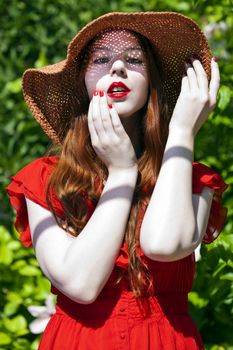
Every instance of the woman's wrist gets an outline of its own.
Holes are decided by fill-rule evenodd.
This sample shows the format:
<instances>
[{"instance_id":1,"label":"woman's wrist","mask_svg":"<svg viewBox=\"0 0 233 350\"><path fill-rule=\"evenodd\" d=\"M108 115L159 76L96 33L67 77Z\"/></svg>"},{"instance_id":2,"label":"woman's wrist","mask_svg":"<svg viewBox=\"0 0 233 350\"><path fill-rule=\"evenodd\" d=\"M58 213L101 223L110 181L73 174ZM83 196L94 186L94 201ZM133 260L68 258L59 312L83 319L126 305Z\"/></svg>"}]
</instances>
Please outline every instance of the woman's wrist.
<instances>
[{"instance_id":1,"label":"woman's wrist","mask_svg":"<svg viewBox=\"0 0 233 350\"><path fill-rule=\"evenodd\" d=\"M169 136L172 135L172 136L175 135L178 139L179 137L192 140L195 138L195 134L193 129L185 127L178 125L169 125Z\"/></svg>"},{"instance_id":2,"label":"woman's wrist","mask_svg":"<svg viewBox=\"0 0 233 350\"><path fill-rule=\"evenodd\" d=\"M136 164L133 165L126 168L125 166L124 168L111 166L108 169L109 176L110 175L114 175L123 174L121 175L128 174L137 174L138 172L138 165Z\"/></svg>"},{"instance_id":3,"label":"woman's wrist","mask_svg":"<svg viewBox=\"0 0 233 350\"><path fill-rule=\"evenodd\" d=\"M108 179L109 181L110 179L115 182L124 182L128 184L136 184L137 179L138 175L138 166L137 164L128 168L121 168L109 167L108 172L109 170Z\"/></svg>"},{"instance_id":4,"label":"woman's wrist","mask_svg":"<svg viewBox=\"0 0 233 350\"><path fill-rule=\"evenodd\" d=\"M194 146L195 136L192 130L187 128L183 128L174 126L172 126L169 130L168 138L166 147L167 146L169 145L169 147L174 146L182 147L187 148L191 150Z\"/></svg>"},{"instance_id":5,"label":"woman's wrist","mask_svg":"<svg viewBox=\"0 0 233 350\"><path fill-rule=\"evenodd\" d=\"M188 129L177 127L173 127L169 129L169 133L168 137L164 154L164 161L175 157L188 159L189 161L193 161L193 154L195 137L194 136L190 129Z\"/></svg>"}]
</instances>

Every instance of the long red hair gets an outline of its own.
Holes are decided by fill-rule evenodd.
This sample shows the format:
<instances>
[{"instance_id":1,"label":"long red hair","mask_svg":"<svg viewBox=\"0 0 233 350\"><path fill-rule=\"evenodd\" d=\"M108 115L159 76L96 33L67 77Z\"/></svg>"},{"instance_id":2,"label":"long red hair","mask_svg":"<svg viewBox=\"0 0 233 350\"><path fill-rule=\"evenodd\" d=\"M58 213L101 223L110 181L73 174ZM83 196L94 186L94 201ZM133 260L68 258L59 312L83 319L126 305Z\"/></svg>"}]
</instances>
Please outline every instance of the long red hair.
<instances>
[{"instance_id":1,"label":"long red hair","mask_svg":"<svg viewBox=\"0 0 233 350\"><path fill-rule=\"evenodd\" d=\"M140 229L142 219L150 198L151 192L144 189L153 187L160 170L163 155L168 133L169 115L165 94L162 90L159 72L155 62L155 53L146 39L137 35L141 44L145 49L148 62L150 82L150 90L147 103L141 111L143 149L138 161L139 174L132 202L131 210L124 238L127 244L129 259L128 271L119 268L117 284L124 278L128 279L135 296L143 296L153 294L153 279L147 266L138 253ZM73 118L59 153L58 163L50 177L47 189L47 200L51 210L54 214L58 224L73 236L78 236L90 217L89 212L90 201L96 206L103 189L103 182L109 174L105 165L96 155L92 146L88 129L87 118L88 98L84 82L82 92L86 106L86 112ZM56 218L55 212L51 202L51 188L64 206L64 215L62 220Z\"/></svg>"}]
</instances>

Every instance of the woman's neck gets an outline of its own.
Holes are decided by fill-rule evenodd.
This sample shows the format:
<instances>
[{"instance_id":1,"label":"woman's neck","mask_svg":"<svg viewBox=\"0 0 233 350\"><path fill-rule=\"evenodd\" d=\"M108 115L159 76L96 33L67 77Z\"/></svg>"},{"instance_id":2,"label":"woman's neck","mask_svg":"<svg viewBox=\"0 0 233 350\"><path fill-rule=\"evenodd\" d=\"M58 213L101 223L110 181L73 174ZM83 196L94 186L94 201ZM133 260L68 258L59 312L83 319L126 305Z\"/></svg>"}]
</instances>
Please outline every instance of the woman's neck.
<instances>
[{"instance_id":1,"label":"woman's neck","mask_svg":"<svg viewBox=\"0 0 233 350\"><path fill-rule=\"evenodd\" d=\"M137 158L139 158L141 154L143 146L142 129L143 128L142 123L142 115L139 113L136 114L127 118L122 118L121 121L123 126L131 141L135 151Z\"/></svg>"}]
</instances>

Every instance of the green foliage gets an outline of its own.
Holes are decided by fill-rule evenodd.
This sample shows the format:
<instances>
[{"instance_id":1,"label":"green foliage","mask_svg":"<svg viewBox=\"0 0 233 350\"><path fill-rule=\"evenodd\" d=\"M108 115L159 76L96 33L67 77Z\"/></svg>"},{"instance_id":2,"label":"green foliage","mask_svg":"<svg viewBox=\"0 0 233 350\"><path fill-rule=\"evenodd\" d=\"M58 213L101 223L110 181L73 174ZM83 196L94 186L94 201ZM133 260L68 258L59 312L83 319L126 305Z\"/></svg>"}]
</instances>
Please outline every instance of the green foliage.
<instances>
[{"instance_id":1,"label":"green foliage","mask_svg":"<svg viewBox=\"0 0 233 350\"><path fill-rule=\"evenodd\" d=\"M12 229L11 234L4 226L0 226L0 282L1 286L0 305L0 310L3 310L0 314L0 346L7 350L25 349L36 350L39 342L40 336L34 337L30 332L28 325L33 319L26 308L31 305L38 305L42 304L47 296L50 292L50 282L43 276L39 267L32 248L23 249L18 240L18 234Z\"/></svg>"},{"instance_id":2,"label":"green foliage","mask_svg":"<svg viewBox=\"0 0 233 350\"><path fill-rule=\"evenodd\" d=\"M13 0L9 2L0 0L1 27L0 32L1 43L0 58L0 119L0 181L2 189L0 193L0 223L5 226L0 226L0 281L1 285L0 312L0 350L30 349L34 350L38 348L39 337L31 334L27 326L33 319L25 307L30 305L43 304L49 289L49 283L42 274L35 259L33 248L25 249L19 244L17 234L12 227L13 215L4 189L10 180L10 176L32 160L45 154L51 144L26 108L21 91L21 76L27 67L39 67L56 62L65 58L66 45L79 29L89 21L107 12L116 11L176 11L193 18L204 30L208 28L209 41L213 55L217 56L221 71L222 86L219 95L218 106L198 135L196 142L196 160L201 161L214 168L217 172L221 173L228 184L233 185L233 151L232 124L233 106L232 102L233 92L232 86L233 76L233 38L232 34L233 20L232 12L233 4L232 0L193 0L189 1L159 0L103 0L95 1L57 0L45 1ZM208 350L233 350L233 340L230 327L233 323L232 301L233 297L232 283L233 275L232 268L233 234L233 203L232 186L224 196L224 205L228 207L228 220L223 232L217 242L211 245L201 247L202 259L198 262L195 282L193 291L190 295L190 310L199 327Z\"/></svg>"},{"instance_id":3,"label":"green foliage","mask_svg":"<svg viewBox=\"0 0 233 350\"><path fill-rule=\"evenodd\" d=\"M193 291L189 294L190 310L193 317L201 330L204 339L207 344L218 344L224 347L222 349L228 349L228 346L233 344L232 326L233 312L233 234L222 234L215 242L210 245L203 245L201 249L202 259L197 265L196 276ZM211 329L215 331L210 332Z\"/></svg>"}]
</instances>

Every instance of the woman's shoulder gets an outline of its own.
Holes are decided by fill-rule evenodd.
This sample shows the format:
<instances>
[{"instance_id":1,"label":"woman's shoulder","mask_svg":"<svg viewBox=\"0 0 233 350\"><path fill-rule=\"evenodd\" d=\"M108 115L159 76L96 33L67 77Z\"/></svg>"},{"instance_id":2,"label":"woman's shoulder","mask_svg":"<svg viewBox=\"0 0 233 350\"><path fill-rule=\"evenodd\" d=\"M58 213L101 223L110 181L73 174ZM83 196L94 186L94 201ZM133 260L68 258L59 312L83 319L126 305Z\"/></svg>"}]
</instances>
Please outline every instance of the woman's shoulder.
<instances>
[{"instance_id":1,"label":"woman's shoulder","mask_svg":"<svg viewBox=\"0 0 233 350\"><path fill-rule=\"evenodd\" d=\"M24 246L28 247L32 245L30 230L28 220L27 209L25 197L48 210L49 208L46 198L46 190L49 177L58 160L58 157L44 157L34 160L25 166L14 175L11 177L11 181L6 189L12 206L15 209L16 215L15 225L16 229L20 234L20 240ZM59 201L53 200L53 204L58 215L62 215L63 211L62 207Z\"/></svg>"},{"instance_id":2,"label":"woman's shoulder","mask_svg":"<svg viewBox=\"0 0 233 350\"><path fill-rule=\"evenodd\" d=\"M32 161L19 170L16 174L11 177L15 179L35 178L36 175L42 175L43 177L47 174L51 173L58 161L58 157L56 156L47 156L39 158L38 158Z\"/></svg>"}]
</instances>

